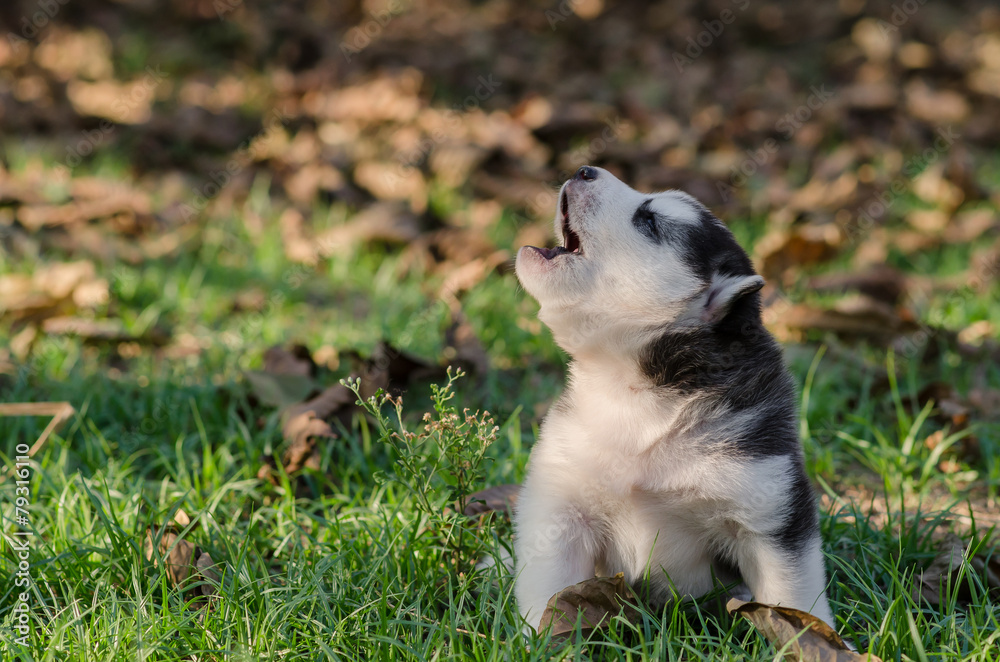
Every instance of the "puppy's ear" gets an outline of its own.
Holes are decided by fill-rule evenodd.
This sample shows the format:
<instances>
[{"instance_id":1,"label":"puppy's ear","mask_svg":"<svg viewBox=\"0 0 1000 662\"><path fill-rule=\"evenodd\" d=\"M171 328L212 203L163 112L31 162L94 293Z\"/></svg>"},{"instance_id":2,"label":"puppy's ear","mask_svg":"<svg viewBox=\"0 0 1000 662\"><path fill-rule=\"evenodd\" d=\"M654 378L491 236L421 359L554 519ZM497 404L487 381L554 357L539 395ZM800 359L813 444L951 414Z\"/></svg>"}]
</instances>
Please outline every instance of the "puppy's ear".
<instances>
[{"instance_id":1,"label":"puppy's ear","mask_svg":"<svg viewBox=\"0 0 1000 662\"><path fill-rule=\"evenodd\" d=\"M722 276L716 273L705 296L704 307L701 313L702 320L711 324L716 323L724 319L734 304L740 299L761 289L764 284L764 279L760 275L744 276Z\"/></svg>"}]
</instances>

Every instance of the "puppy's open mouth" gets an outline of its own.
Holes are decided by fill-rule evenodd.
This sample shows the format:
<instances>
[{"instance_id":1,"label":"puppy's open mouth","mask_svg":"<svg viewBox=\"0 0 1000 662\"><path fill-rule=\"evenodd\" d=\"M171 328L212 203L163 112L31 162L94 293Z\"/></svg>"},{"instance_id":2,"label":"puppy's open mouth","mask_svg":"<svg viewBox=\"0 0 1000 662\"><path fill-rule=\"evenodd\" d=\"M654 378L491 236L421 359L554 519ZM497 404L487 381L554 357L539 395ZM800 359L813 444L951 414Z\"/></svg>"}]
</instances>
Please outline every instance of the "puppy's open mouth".
<instances>
[{"instance_id":1,"label":"puppy's open mouth","mask_svg":"<svg viewBox=\"0 0 1000 662\"><path fill-rule=\"evenodd\" d=\"M564 190L561 195L560 208L562 220L562 229L564 241L564 247L567 252L580 254L582 252L580 239L577 233L573 231L570 224L568 193Z\"/></svg>"},{"instance_id":2,"label":"puppy's open mouth","mask_svg":"<svg viewBox=\"0 0 1000 662\"><path fill-rule=\"evenodd\" d=\"M560 206L561 227L563 238L563 245L552 248L535 248L541 255L547 259L552 259L560 255L567 254L573 254L578 255L582 254L582 248L579 235L570 227L569 203L568 198L565 190L561 193Z\"/></svg>"}]
</instances>

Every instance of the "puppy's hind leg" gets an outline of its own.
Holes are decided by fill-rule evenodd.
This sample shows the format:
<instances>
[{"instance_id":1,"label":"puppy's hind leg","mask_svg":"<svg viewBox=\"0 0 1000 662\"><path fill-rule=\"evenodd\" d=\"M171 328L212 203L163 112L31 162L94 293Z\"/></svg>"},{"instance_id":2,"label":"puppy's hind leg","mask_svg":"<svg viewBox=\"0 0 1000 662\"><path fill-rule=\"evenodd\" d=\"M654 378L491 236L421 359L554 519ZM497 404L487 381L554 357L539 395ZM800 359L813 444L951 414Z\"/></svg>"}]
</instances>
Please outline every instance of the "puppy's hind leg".
<instances>
[{"instance_id":1,"label":"puppy's hind leg","mask_svg":"<svg viewBox=\"0 0 1000 662\"><path fill-rule=\"evenodd\" d=\"M759 602L795 608L809 613L821 619L836 630L836 624L825 593L826 575L819 533L809 539L802 542L794 552L787 550L773 537L762 535L748 536L740 542L737 551L739 569L755 600Z\"/></svg>"}]
</instances>

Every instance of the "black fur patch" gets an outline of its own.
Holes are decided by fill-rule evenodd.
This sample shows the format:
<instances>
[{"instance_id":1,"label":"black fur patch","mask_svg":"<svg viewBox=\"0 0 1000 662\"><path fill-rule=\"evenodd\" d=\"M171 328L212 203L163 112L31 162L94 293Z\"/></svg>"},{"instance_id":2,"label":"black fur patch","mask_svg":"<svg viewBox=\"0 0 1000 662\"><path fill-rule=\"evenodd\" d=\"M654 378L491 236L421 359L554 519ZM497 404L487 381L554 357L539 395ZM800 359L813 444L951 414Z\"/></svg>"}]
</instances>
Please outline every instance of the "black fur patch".
<instances>
[{"instance_id":1,"label":"black fur patch","mask_svg":"<svg viewBox=\"0 0 1000 662\"><path fill-rule=\"evenodd\" d=\"M754 292L735 300L724 318L714 325L690 330L666 330L645 348L639 360L641 370L656 386L688 394L707 390L733 412L753 408L759 412L754 423L734 438L718 441L731 444L735 452L757 457L771 456L798 452L795 393L794 383L784 366L781 349L760 320L760 293ZM716 272L728 276L749 276L755 273L748 257L727 228L704 208L699 226L685 226L684 259L708 283Z\"/></svg>"},{"instance_id":2,"label":"black fur patch","mask_svg":"<svg viewBox=\"0 0 1000 662\"><path fill-rule=\"evenodd\" d=\"M754 407L760 412L757 422L729 441L736 451L755 456L785 455L798 447L795 419L795 393L794 384L784 365L780 348L763 326L759 313L760 298L758 293L752 293L735 302L727 317L712 327L685 332L667 331L645 348L640 358L640 369L656 386L690 394L699 391L709 391L734 412Z\"/></svg>"},{"instance_id":3,"label":"black fur patch","mask_svg":"<svg viewBox=\"0 0 1000 662\"><path fill-rule=\"evenodd\" d=\"M811 541L815 538L818 532L818 513L814 492L804 469L800 455L796 455L792 471L792 480L786 500L788 507L782 527L774 534L774 539L781 548L791 553L798 553Z\"/></svg>"},{"instance_id":4,"label":"black fur patch","mask_svg":"<svg viewBox=\"0 0 1000 662\"><path fill-rule=\"evenodd\" d=\"M638 207L633 216L632 222L635 228L643 235L655 243L660 243L661 239L658 215L650 207L652 199L648 199Z\"/></svg>"},{"instance_id":5,"label":"black fur patch","mask_svg":"<svg viewBox=\"0 0 1000 662\"><path fill-rule=\"evenodd\" d=\"M676 242L687 243L687 235L693 228L684 223L672 222L669 217L665 217L651 208L653 198L646 200L638 207L633 216L632 222L635 228L647 238L657 244L665 242L669 243Z\"/></svg>"},{"instance_id":6,"label":"black fur patch","mask_svg":"<svg viewBox=\"0 0 1000 662\"><path fill-rule=\"evenodd\" d=\"M728 228L705 208L698 208L700 222L695 225L683 225L680 253L687 266L705 282L709 282L715 273L725 276L746 276L755 274L750 260L745 251L739 245Z\"/></svg>"}]
</instances>

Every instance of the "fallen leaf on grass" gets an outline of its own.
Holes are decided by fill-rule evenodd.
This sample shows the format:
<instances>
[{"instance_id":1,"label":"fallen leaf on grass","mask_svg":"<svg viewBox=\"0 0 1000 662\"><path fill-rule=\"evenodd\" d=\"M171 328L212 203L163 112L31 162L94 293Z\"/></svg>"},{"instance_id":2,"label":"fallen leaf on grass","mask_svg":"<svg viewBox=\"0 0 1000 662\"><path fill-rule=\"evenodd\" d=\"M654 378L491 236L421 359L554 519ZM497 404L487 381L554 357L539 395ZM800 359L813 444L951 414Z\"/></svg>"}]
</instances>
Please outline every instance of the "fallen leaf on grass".
<instances>
[{"instance_id":1,"label":"fallen leaf on grass","mask_svg":"<svg viewBox=\"0 0 1000 662\"><path fill-rule=\"evenodd\" d=\"M596 629L607 629L613 617L621 613L628 622L637 623L640 618L638 611L630 605L636 598L626 582L621 572L613 577L594 577L564 589L551 597L542 616L538 627L539 631L551 627L551 633L553 637L573 636L579 621L582 633L586 634Z\"/></svg>"},{"instance_id":2,"label":"fallen leaf on grass","mask_svg":"<svg viewBox=\"0 0 1000 662\"><path fill-rule=\"evenodd\" d=\"M809 613L794 609L755 602L748 602L732 598L727 604L727 610L734 615L738 614L750 621L759 632L778 649L784 649L784 658L790 662L881 662L880 658L867 654L860 654L850 650L847 645L829 625Z\"/></svg>"},{"instance_id":3,"label":"fallen leaf on grass","mask_svg":"<svg viewBox=\"0 0 1000 662\"><path fill-rule=\"evenodd\" d=\"M319 469L318 457L315 452L318 438L322 437L332 439L338 438L328 423L318 417L310 410L290 419L283 428L283 432L287 438L291 440L291 444L283 455L283 461L286 472L294 472L306 467L314 469Z\"/></svg>"},{"instance_id":4,"label":"fallen leaf on grass","mask_svg":"<svg viewBox=\"0 0 1000 662\"><path fill-rule=\"evenodd\" d=\"M318 395L304 402L287 407L282 412L287 421L284 428L284 433L287 439L289 436L288 427L291 421L305 413L311 412L320 419L328 420L336 414L350 413L354 408L356 397L349 388L338 383L325 389ZM349 415L343 419L349 419Z\"/></svg>"},{"instance_id":5,"label":"fallen leaf on grass","mask_svg":"<svg viewBox=\"0 0 1000 662\"><path fill-rule=\"evenodd\" d=\"M348 424L356 409L356 397L352 390L338 382L313 395L320 386L313 376L317 369L307 348L297 345L290 352L275 346L265 353L265 370L244 372L253 396L261 403L279 408L283 420L282 433L288 445L279 461L285 472L290 475L305 468L319 469L320 439L337 439L329 422L337 418ZM367 360L351 352L355 365L351 377L360 379L360 393L363 398L371 397L380 389L389 392L399 392L413 379L431 379L444 375L443 369L381 341ZM257 478L277 484L277 477L274 471L278 466L278 459L268 455L257 473ZM465 356L470 351L467 343Z\"/></svg>"},{"instance_id":6,"label":"fallen leaf on grass","mask_svg":"<svg viewBox=\"0 0 1000 662\"><path fill-rule=\"evenodd\" d=\"M974 346L979 345L996 334L996 327L988 320L978 320L965 327L957 333L956 338L961 343Z\"/></svg>"},{"instance_id":7,"label":"fallen leaf on grass","mask_svg":"<svg viewBox=\"0 0 1000 662\"><path fill-rule=\"evenodd\" d=\"M314 266L318 260L318 250L313 239L309 235L305 227L305 220L300 211L290 207L279 217L279 223L286 258L293 262Z\"/></svg>"},{"instance_id":8,"label":"fallen leaf on grass","mask_svg":"<svg viewBox=\"0 0 1000 662\"><path fill-rule=\"evenodd\" d=\"M150 201L146 195L126 193L93 200L76 201L61 205L42 204L22 206L18 211L17 218L29 231L36 232L45 226L59 226L76 223L80 223L93 219L117 218L119 223L125 221L128 226L135 226L139 220L150 214Z\"/></svg>"},{"instance_id":9,"label":"fallen leaf on grass","mask_svg":"<svg viewBox=\"0 0 1000 662\"><path fill-rule=\"evenodd\" d=\"M972 574L978 575L992 597L1000 596L1000 560L992 555L977 553L968 559L964 575L960 574L966 559L967 544L960 536L950 532L938 543L938 554L927 568L921 572L913 586L912 595L915 601L919 602L922 598L932 605L940 605L942 596L948 596L950 591L955 591L958 600L965 603L972 602L974 595L970 583Z\"/></svg>"},{"instance_id":10,"label":"fallen leaf on grass","mask_svg":"<svg viewBox=\"0 0 1000 662\"><path fill-rule=\"evenodd\" d=\"M485 232L478 228L447 227L425 234L410 244L404 252L401 262L404 272L417 271L430 271L445 276L437 295L451 305L455 304L460 295L476 285L491 273L510 261L511 254L503 249L498 249Z\"/></svg>"},{"instance_id":11,"label":"fallen leaf on grass","mask_svg":"<svg viewBox=\"0 0 1000 662\"><path fill-rule=\"evenodd\" d=\"M519 496L521 488L521 484L502 484L478 491L466 497L463 512L466 517L477 517L491 512L495 512L505 515L510 516Z\"/></svg>"},{"instance_id":12,"label":"fallen leaf on grass","mask_svg":"<svg viewBox=\"0 0 1000 662\"><path fill-rule=\"evenodd\" d=\"M264 371L268 373L307 376L314 375L316 367L307 348L300 344L295 344L290 351L277 346L272 347L264 352Z\"/></svg>"},{"instance_id":13,"label":"fallen leaf on grass","mask_svg":"<svg viewBox=\"0 0 1000 662\"><path fill-rule=\"evenodd\" d=\"M907 288L906 276L896 269L887 265L877 265L858 273L841 273L818 276L809 279L807 287L812 291L842 294L852 290L868 296L877 301L890 305L897 305Z\"/></svg>"},{"instance_id":14,"label":"fallen leaf on grass","mask_svg":"<svg viewBox=\"0 0 1000 662\"><path fill-rule=\"evenodd\" d=\"M283 435L288 444L281 458L281 466L286 474L290 476L304 469L320 470L320 455L318 443L321 438L334 439L339 438L329 424L317 415L311 408L286 419L282 429ZM274 456L267 456L256 474L258 479L267 481L274 485L278 485L278 478L274 471L278 466Z\"/></svg>"},{"instance_id":15,"label":"fallen leaf on grass","mask_svg":"<svg viewBox=\"0 0 1000 662\"><path fill-rule=\"evenodd\" d=\"M402 246L417 240L420 235L420 221L415 215L408 211L404 205L393 203L379 202L370 206L345 223L319 234L316 239L321 257L339 256L348 253L359 244L378 242Z\"/></svg>"},{"instance_id":16,"label":"fallen leaf on grass","mask_svg":"<svg viewBox=\"0 0 1000 662\"><path fill-rule=\"evenodd\" d=\"M75 308L91 308L107 303L109 295L108 282L102 278L97 278L95 266L89 260L76 262L56 263L38 268L33 275L11 274L0 276L0 315L11 314L15 319L31 317L44 318Z\"/></svg>"},{"instance_id":17,"label":"fallen leaf on grass","mask_svg":"<svg viewBox=\"0 0 1000 662\"><path fill-rule=\"evenodd\" d=\"M892 307L863 295L839 301L834 308L821 308L808 304L796 304L783 311L772 326L772 330L780 340L800 340L811 331L831 332L846 340L866 340L882 345L888 345L893 339L918 328L914 322L906 319Z\"/></svg>"},{"instance_id":18,"label":"fallen leaf on grass","mask_svg":"<svg viewBox=\"0 0 1000 662\"><path fill-rule=\"evenodd\" d=\"M755 247L755 257L760 267L759 271L766 280L778 282L782 282L786 273L794 269L827 261L836 255L839 250L842 239L839 229L834 224L801 226L790 230L776 230L762 238Z\"/></svg>"},{"instance_id":19,"label":"fallen leaf on grass","mask_svg":"<svg viewBox=\"0 0 1000 662\"><path fill-rule=\"evenodd\" d=\"M950 577L961 568L965 555L966 543L958 536L950 532L938 545L938 553L928 568L921 572L912 590L913 597L917 602L922 597L932 604L939 604L942 589L951 585Z\"/></svg>"},{"instance_id":20,"label":"fallen leaf on grass","mask_svg":"<svg viewBox=\"0 0 1000 662\"><path fill-rule=\"evenodd\" d=\"M208 553L203 552L194 544L185 540L175 531L168 527L162 529L154 525L147 530L144 546L145 557L157 567L162 559L165 566L167 576L171 583L183 590L192 590L195 596L211 597L216 595L220 579L217 567Z\"/></svg>"},{"instance_id":21,"label":"fallen leaf on grass","mask_svg":"<svg viewBox=\"0 0 1000 662\"><path fill-rule=\"evenodd\" d=\"M893 85L885 82L876 81L855 83L843 88L841 93L844 101L848 107L866 111L885 110L895 107L897 103L898 91Z\"/></svg>"}]
</instances>

